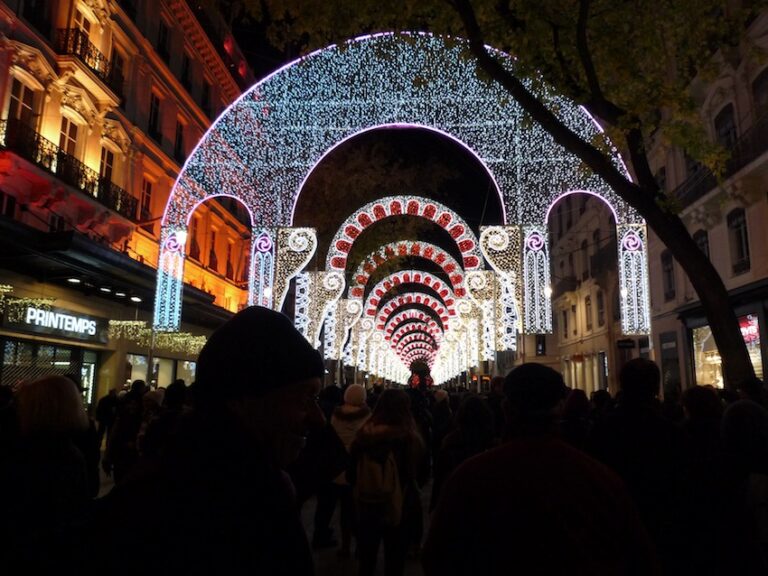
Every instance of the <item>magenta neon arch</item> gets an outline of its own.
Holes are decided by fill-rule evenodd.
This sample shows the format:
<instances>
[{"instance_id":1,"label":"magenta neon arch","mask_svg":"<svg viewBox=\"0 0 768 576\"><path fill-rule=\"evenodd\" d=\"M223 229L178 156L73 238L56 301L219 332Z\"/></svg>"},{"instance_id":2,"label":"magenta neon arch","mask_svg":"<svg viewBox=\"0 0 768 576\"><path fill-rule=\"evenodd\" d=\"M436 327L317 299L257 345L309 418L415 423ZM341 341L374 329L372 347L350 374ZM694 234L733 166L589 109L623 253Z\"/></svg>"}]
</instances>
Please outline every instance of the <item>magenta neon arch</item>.
<instances>
[{"instance_id":1,"label":"magenta neon arch","mask_svg":"<svg viewBox=\"0 0 768 576\"><path fill-rule=\"evenodd\" d=\"M484 82L476 73L477 63L467 55L466 42L455 38L447 39L423 33L393 33L362 37L317 51L276 71L250 88L213 122L184 164L170 194L162 220L154 328L171 331L180 327L184 260L175 251L191 212L200 201L224 193L242 201L250 210L253 229L269 232L292 224L294 205L309 174L324 157L343 141L363 132L384 127L413 126L435 131L459 143L486 167L501 200L506 224L539 225L552 199L563 190L591 190L607 199L617 209L619 225L643 224L638 215L619 199L600 178L583 170L581 162L558 145L540 126L530 124L524 111L500 86ZM553 111L575 134L587 141L601 133L590 117L578 106L535 82L528 87L551 103ZM495 50L502 66L515 73L515 59ZM254 282L269 275L249 274L249 300L260 290ZM614 163L619 167L622 159L615 153Z\"/></svg>"},{"instance_id":2,"label":"magenta neon arch","mask_svg":"<svg viewBox=\"0 0 768 576\"><path fill-rule=\"evenodd\" d=\"M462 263L465 270L480 268L483 261L477 237L466 222L456 213L445 205L426 198L414 196L389 196L369 203L360 208L343 223L332 240L328 252L326 263L326 269L345 270L349 253L355 241L364 230L376 223L389 217L403 215L427 219L444 229L455 242L462 256Z\"/></svg>"},{"instance_id":3,"label":"magenta neon arch","mask_svg":"<svg viewBox=\"0 0 768 576\"><path fill-rule=\"evenodd\" d=\"M361 263L353 275L349 291L350 298L363 298L366 285L370 277L382 263L395 258L408 256L424 258L431 261L440 266L450 280L455 296L460 298L466 295L464 284L464 271L455 259L447 252L440 247L431 243L416 241L400 241L387 244L381 247L375 252L367 256Z\"/></svg>"},{"instance_id":4,"label":"magenta neon arch","mask_svg":"<svg viewBox=\"0 0 768 576\"><path fill-rule=\"evenodd\" d=\"M544 217L544 223L547 223L554 207L558 202L568 196L576 194L587 194L597 198L603 202L612 212L615 222L619 222L619 216L615 207L611 203L611 202L602 195L589 190L568 190L554 198L548 207Z\"/></svg>"},{"instance_id":5,"label":"magenta neon arch","mask_svg":"<svg viewBox=\"0 0 768 576\"><path fill-rule=\"evenodd\" d=\"M390 291L403 284L419 284L431 289L439 296L450 315L454 315L456 300L451 287L438 277L428 272L417 270L400 270L382 279L370 292L363 307L363 315L369 317L376 316L379 305Z\"/></svg>"}]
</instances>

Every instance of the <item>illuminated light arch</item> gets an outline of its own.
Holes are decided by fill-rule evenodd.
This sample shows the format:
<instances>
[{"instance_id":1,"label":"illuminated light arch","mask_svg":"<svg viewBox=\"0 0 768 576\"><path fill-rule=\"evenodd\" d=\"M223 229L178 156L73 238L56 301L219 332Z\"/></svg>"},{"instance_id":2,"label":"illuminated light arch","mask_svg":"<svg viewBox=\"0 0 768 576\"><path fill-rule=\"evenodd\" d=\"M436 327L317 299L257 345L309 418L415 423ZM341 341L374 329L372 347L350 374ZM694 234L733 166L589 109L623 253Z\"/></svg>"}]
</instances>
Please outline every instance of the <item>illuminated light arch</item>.
<instances>
[{"instance_id":1,"label":"illuminated light arch","mask_svg":"<svg viewBox=\"0 0 768 576\"><path fill-rule=\"evenodd\" d=\"M445 205L426 198L414 196L390 196L371 202L360 208L342 224L331 242L326 261L326 269L345 270L349 253L355 241L364 230L376 223L389 217L404 215L427 219L444 229L455 242L462 255L463 269L478 269L483 263L478 240L469 226L459 215Z\"/></svg>"},{"instance_id":2,"label":"illuminated light arch","mask_svg":"<svg viewBox=\"0 0 768 576\"><path fill-rule=\"evenodd\" d=\"M419 257L434 262L444 271L451 283L455 296L459 298L465 296L464 277L464 271L455 259L443 249L431 243L416 241L400 241L384 245L363 260L353 275L349 290L350 298L363 298L366 285L370 277L381 264L389 260L400 257Z\"/></svg>"},{"instance_id":3,"label":"illuminated light arch","mask_svg":"<svg viewBox=\"0 0 768 576\"><path fill-rule=\"evenodd\" d=\"M404 307L412 307L416 305L420 305L430 309L435 313L442 323L444 330L448 328L449 324L449 311L443 305L441 301L427 294L419 292L410 292L396 296L388 301L380 310L377 317L378 327L383 327L386 323L387 319L398 310Z\"/></svg>"},{"instance_id":4,"label":"illuminated light arch","mask_svg":"<svg viewBox=\"0 0 768 576\"><path fill-rule=\"evenodd\" d=\"M442 300L450 315L455 315L455 298L452 288L440 278L428 272L416 270L400 270L382 279L370 292L363 307L363 315L369 317L376 316L379 305L389 291L403 284L421 284L433 290Z\"/></svg>"},{"instance_id":5,"label":"illuminated light arch","mask_svg":"<svg viewBox=\"0 0 768 576\"><path fill-rule=\"evenodd\" d=\"M422 334L433 339L436 344L440 344L440 339L436 337L427 327L426 323L416 322L409 322L397 328L390 337L390 342L395 345L398 344L401 339L409 336L410 335L415 335Z\"/></svg>"},{"instance_id":6,"label":"illuminated light arch","mask_svg":"<svg viewBox=\"0 0 768 576\"><path fill-rule=\"evenodd\" d=\"M433 340L429 339L425 333L417 333L419 334L414 334L403 339L392 347L398 352L402 352L405 346L414 342L422 342L428 345L433 349L437 350L439 347Z\"/></svg>"},{"instance_id":7,"label":"illuminated light arch","mask_svg":"<svg viewBox=\"0 0 768 576\"><path fill-rule=\"evenodd\" d=\"M388 339L395 330L402 324L409 321L414 320L424 323L433 335L441 337L444 332L441 326L427 313L417 309L407 309L396 314L389 319L383 329L386 338Z\"/></svg>"},{"instance_id":8,"label":"illuminated light arch","mask_svg":"<svg viewBox=\"0 0 768 576\"><path fill-rule=\"evenodd\" d=\"M398 354L402 357L408 357L417 351L428 355L433 358L436 352L432 347L425 343L421 342L415 342L405 346L405 348Z\"/></svg>"},{"instance_id":9,"label":"illuminated light arch","mask_svg":"<svg viewBox=\"0 0 768 576\"><path fill-rule=\"evenodd\" d=\"M176 251L190 212L197 203L223 191L241 200L252 212L254 230L270 232L293 224L293 209L309 173L335 146L359 133L381 127L414 126L448 135L473 153L487 169L502 200L505 223L540 227L553 194L572 189L591 190L607 199L618 211L617 225L645 226L638 214L619 199L601 178L583 169L580 160L555 143L551 136L531 121L516 101L497 83L488 83L477 75L477 62L469 56L466 41L438 37L423 33L386 33L363 37L322 49L283 67L251 87L216 119L187 159L173 187L162 220L154 328L174 331L180 326L184 259ZM583 109L537 82L529 81L526 87L550 104L552 112L577 135L588 142L601 137L599 128ZM515 59L496 51L502 66L515 74ZM259 292L252 269L249 273L249 303ZM618 153L613 151L613 163L626 174Z\"/></svg>"}]
</instances>

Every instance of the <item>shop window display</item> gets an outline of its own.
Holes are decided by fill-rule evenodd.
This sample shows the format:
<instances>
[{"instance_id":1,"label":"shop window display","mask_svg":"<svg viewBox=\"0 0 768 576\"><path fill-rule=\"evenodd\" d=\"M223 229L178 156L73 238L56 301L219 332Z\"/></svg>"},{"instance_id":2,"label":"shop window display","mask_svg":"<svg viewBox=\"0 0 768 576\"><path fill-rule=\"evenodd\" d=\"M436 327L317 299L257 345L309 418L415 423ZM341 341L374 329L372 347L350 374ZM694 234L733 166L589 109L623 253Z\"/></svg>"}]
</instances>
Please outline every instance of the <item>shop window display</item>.
<instances>
[{"instance_id":1,"label":"shop window display","mask_svg":"<svg viewBox=\"0 0 768 576\"><path fill-rule=\"evenodd\" d=\"M694 360L695 380L698 385L711 385L719 388L723 388L722 361L709 326L692 329ZM763 379L763 367L761 354L759 321L757 315L748 315L737 318L757 377Z\"/></svg>"}]
</instances>

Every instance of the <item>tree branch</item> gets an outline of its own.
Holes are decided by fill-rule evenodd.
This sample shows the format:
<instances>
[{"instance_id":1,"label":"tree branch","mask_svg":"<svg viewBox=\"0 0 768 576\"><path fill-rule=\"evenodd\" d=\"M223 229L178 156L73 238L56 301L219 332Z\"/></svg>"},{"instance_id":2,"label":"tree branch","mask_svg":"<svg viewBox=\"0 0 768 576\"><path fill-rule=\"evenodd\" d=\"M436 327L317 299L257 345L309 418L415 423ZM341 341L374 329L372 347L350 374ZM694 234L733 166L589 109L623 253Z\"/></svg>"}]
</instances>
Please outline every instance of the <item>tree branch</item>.
<instances>
[{"instance_id":1,"label":"tree branch","mask_svg":"<svg viewBox=\"0 0 768 576\"><path fill-rule=\"evenodd\" d=\"M588 94L579 84L570 72L570 68L562 51L559 35L559 27L554 22L550 22L553 37L552 42L557 61L560 67L564 82L575 98L582 101L587 99Z\"/></svg>"}]
</instances>

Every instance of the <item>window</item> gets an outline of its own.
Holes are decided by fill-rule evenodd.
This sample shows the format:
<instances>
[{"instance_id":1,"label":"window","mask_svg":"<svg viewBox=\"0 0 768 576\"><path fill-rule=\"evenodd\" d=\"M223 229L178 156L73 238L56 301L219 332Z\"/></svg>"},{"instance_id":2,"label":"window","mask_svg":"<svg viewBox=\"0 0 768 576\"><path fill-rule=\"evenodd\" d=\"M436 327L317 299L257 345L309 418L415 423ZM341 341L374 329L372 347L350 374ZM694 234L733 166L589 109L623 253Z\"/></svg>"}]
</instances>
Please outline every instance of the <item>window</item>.
<instances>
[{"instance_id":1,"label":"window","mask_svg":"<svg viewBox=\"0 0 768 576\"><path fill-rule=\"evenodd\" d=\"M189 91L191 88L191 60L188 54L185 51L182 55L181 70L180 80L183 86Z\"/></svg>"},{"instance_id":2,"label":"window","mask_svg":"<svg viewBox=\"0 0 768 576\"><path fill-rule=\"evenodd\" d=\"M232 242L228 242L227 246L226 261L226 277L231 280L234 279L234 269L232 261L233 246Z\"/></svg>"},{"instance_id":3,"label":"window","mask_svg":"<svg viewBox=\"0 0 768 576\"><path fill-rule=\"evenodd\" d=\"M160 98L155 93L151 93L150 98L150 105L148 127L148 131L150 136L160 143L161 139L160 128Z\"/></svg>"},{"instance_id":4,"label":"window","mask_svg":"<svg viewBox=\"0 0 768 576\"><path fill-rule=\"evenodd\" d=\"M596 253L600 247L601 239L601 232L599 228L598 228L593 231L592 237L592 241L594 246L594 252Z\"/></svg>"},{"instance_id":5,"label":"window","mask_svg":"<svg viewBox=\"0 0 768 576\"><path fill-rule=\"evenodd\" d=\"M581 243L580 249L581 253L582 267L582 279L585 280L590 277L590 265L588 247L588 243L585 238Z\"/></svg>"},{"instance_id":6,"label":"window","mask_svg":"<svg viewBox=\"0 0 768 576\"><path fill-rule=\"evenodd\" d=\"M575 305L571 305L571 314L573 322L572 321L573 327L573 335L577 335L578 331L577 330L577 310Z\"/></svg>"},{"instance_id":7,"label":"window","mask_svg":"<svg viewBox=\"0 0 768 576\"><path fill-rule=\"evenodd\" d=\"M101 179L111 182L112 181L112 177L114 162L114 153L105 147L102 147L101 151L100 174Z\"/></svg>"},{"instance_id":8,"label":"window","mask_svg":"<svg viewBox=\"0 0 768 576\"><path fill-rule=\"evenodd\" d=\"M0 215L11 218L15 218L16 212L16 199L15 197L0 191Z\"/></svg>"},{"instance_id":9,"label":"window","mask_svg":"<svg viewBox=\"0 0 768 576\"><path fill-rule=\"evenodd\" d=\"M604 295L601 290L597 292L596 299L597 308L598 326L602 327L605 323L605 306Z\"/></svg>"},{"instance_id":10,"label":"window","mask_svg":"<svg viewBox=\"0 0 768 576\"><path fill-rule=\"evenodd\" d=\"M184 126L183 122L179 119L177 119L175 134L174 145L174 158L181 163L183 163L185 159L184 138Z\"/></svg>"},{"instance_id":11,"label":"window","mask_svg":"<svg viewBox=\"0 0 768 576\"><path fill-rule=\"evenodd\" d=\"M585 317L586 321L585 324L587 330L592 330L593 325L592 316L592 309L591 296L585 296Z\"/></svg>"},{"instance_id":12,"label":"window","mask_svg":"<svg viewBox=\"0 0 768 576\"><path fill-rule=\"evenodd\" d=\"M145 178L142 182L142 188L140 206L140 220L149 220L152 216L152 203L153 183L149 180ZM154 235L154 223L150 223L142 226L144 230Z\"/></svg>"},{"instance_id":13,"label":"window","mask_svg":"<svg viewBox=\"0 0 768 576\"><path fill-rule=\"evenodd\" d=\"M727 149L731 149L736 140L736 129L734 113L734 108L732 104L727 104L717 115L714 120L715 135L717 143Z\"/></svg>"},{"instance_id":14,"label":"window","mask_svg":"<svg viewBox=\"0 0 768 576\"><path fill-rule=\"evenodd\" d=\"M209 263L209 268L214 271L218 273L218 263L216 251L216 231L212 230L210 233Z\"/></svg>"},{"instance_id":15,"label":"window","mask_svg":"<svg viewBox=\"0 0 768 576\"><path fill-rule=\"evenodd\" d=\"M78 125L65 116L64 116L61 123L59 147L62 151L71 156L76 156L77 152L78 129Z\"/></svg>"},{"instance_id":16,"label":"window","mask_svg":"<svg viewBox=\"0 0 768 576\"><path fill-rule=\"evenodd\" d=\"M744 210L739 208L732 211L727 215L727 222L729 233L729 241L733 274L739 274L744 273L750 269L750 257L746 218Z\"/></svg>"},{"instance_id":17,"label":"window","mask_svg":"<svg viewBox=\"0 0 768 576\"><path fill-rule=\"evenodd\" d=\"M27 126L34 127L35 122L34 117L34 91L16 78L13 78L12 83L11 94L8 118L13 120L17 120Z\"/></svg>"},{"instance_id":18,"label":"window","mask_svg":"<svg viewBox=\"0 0 768 576\"><path fill-rule=\"evenodd\" d=\"M661 255L662 280L664 296L664 301L669 301L675 299L675 282L673 258L669 250L665 250Z\"/></svg>"},{"instance_id":19,"label":"window","mask_svg":"<svg viewBox=\"0 0 768 576\"><path fill-rule=\"evenodd\" d=\"M693 234L693 239L701 251L709 258L709 249L708 234L706 230L700 229Z\"/></svg>"},{"instance_id":20,"label":"window","mask_svg":"<svg viewBox=\"0 0 768 576\"><path fill-rule=\"evenodd\" d=\"M535 352L536 356L545 356L547 352L546 351L546 334L537 334L535 338L536 347Z\"/></svg>"},{"instance_id":21,"label":"window","mask_svg":"<svg viewBox=\"0 0 768 576\"><path fill-rule=\"evenodd\" d=\"M56 214L51 212L49 215L49 232L61 232L65 230L65 220L60 216Z\"/></svg>"},{"instance_id":22,"label":"window","mask_svg":"<svg viewBox=\"0 0 768 576\"><path fill-rule=\"evenodd\" d=\"M563 338L567 340L569 332L568 329L568 311L563 309L562 313L562 317L563 331L562 329Z\"/></svg>"},{"instance_id":23,"label":"window","mask_svg":"<svg viewBox=\"0 0 768 576\"><path fill-rule=\"evenodd\" d=\"M91 23L83 14L80 10L76 10L74 19L75 21L75 26L83 35L85 40L89 40L90 33Z\"/></svg>"},{"instance_id":24,"label":"window","mask_svg":"<svg viewBox=\"0 0 768 576\"><path fill-rule=\"evenodd\" d=\"M209 116L211 115L211 86L208 81L204 81L202 86L201 97L201 106L205 114Z\"/></svg>"},{"instance_id":25,"label":"window","mask_svg":"<svg viewBox=\"0 0 768 576\"><path fill-rule=\"evenodd\" d=\"M189 256L195 260L200 261L200 248L198 238L199 218L193 217L191 224L191 228L190 232L191 240L189 244Z\"/></svg>"},{"instance_id":26,"label":"window","mask_svg":"<svg viewBox=\"0 0 768 576\"><path fill-rule=\"evenodd\" d=\"M122 96L125 77L124 72L124 58L120 52L113 47L111 59L111 67L109 77L109 86L115 91L118 96L121 96L120 105L123 106L125 100Z\"/></svg>"},{"instance_id":27,"label":"window","mask_svg":"<svg viewBox=\"0 0 768 576\"><path fill-rule=\"evenodd\" d=\"M701 169L701 165L698 161L693 159L687 152L684 152L684 157L686 177L689 178Z\"/></svg>"},{"instance_id":28,"label":"window","mask_svg":"<svg viewBox=\"0 0 768 576\"><path fill-rule=\"evenodd\" d=\"M766 68L756 77L752 84L752 92L755 109L755 116L759 117L768 112L768 68Z\"/></svg>"},{"instance_id":29,"label":"window","mask_svg":"<svg viewBox=\"0 0 768 576\"><path fill-rule=\"evenodd\" d=\"M165 62L168 63L170 54L169 53L169 29L164 20L160 19L158 26L157 49L158 53Z\"/></svg>"},{"instance_id":30,"label":"window","mask_svg":"<svg viewBox=\"0 0 768 576\"><path fill-rule=\"evenodd\" d=\"M583 215L586 211L589 198L590 197L586 194L581 194L580 197L579 211L579 215Z\"/></svg>"}]
</instances>

